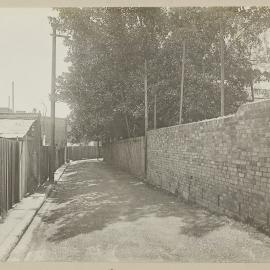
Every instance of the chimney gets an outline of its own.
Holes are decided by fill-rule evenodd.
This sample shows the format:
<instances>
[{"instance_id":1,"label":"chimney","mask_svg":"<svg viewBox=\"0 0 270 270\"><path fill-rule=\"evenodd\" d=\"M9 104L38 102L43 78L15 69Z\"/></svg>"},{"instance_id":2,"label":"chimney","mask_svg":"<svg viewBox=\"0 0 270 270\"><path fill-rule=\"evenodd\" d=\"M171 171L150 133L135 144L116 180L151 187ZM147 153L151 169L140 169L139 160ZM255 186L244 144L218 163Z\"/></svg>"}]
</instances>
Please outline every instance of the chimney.
<instances>
[{"instance_id":1,"label":"chimney","mask_svg":"<svg viewBox=\"0 0 270 270\"><path fill-rule=\"evenodd\" d=\"M12 81L12 112L14 113L15 112L14 107L14 81Z\"/></svg>"}]
</instances>

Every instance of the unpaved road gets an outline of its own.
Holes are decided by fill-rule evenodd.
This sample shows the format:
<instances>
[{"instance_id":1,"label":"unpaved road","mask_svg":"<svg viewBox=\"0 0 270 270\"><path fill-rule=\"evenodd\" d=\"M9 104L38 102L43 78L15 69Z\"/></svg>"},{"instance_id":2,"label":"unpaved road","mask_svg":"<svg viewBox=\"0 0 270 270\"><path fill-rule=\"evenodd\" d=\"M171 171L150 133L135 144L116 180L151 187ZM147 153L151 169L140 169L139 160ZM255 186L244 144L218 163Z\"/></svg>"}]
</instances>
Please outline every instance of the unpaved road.
<instances>
[{"instance_id":1,"label":"unpaved road","mask_svg":"<svg viewBox=\"0 0 270 270\"><path fill-rule=\"evenodd\" d=\"M10 256L8 261L51 261L126 262L270 262L270 238L250 227L231 220L225 217L219 217L199 208L185 203L173 196L149 186L124 172L114 169L102 162L92 161L73 162L66 170L51 196L43 206L19 243Z\"/></svg>"}]
</instances>

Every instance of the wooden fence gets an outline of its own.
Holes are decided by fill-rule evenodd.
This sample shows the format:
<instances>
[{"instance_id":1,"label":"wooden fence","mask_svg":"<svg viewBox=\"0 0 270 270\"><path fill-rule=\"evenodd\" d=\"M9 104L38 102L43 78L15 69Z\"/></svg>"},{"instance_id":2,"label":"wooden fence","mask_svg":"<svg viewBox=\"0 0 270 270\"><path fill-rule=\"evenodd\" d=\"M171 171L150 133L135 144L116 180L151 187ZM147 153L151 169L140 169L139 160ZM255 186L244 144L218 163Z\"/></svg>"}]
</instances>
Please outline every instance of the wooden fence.
<instances>
[{"instance_id":1,"label":"wooden fence","mask_svg":"<svg viewBox=\"0 0 270 270\"><path fill-rule=\"evenodd\" d=\"M101 156L101 147L93 146L68 146L67 149L67 160L76 160L89 159L100 158Z\"/></svg>"},{"instance_id":2,"label":"wooden fence","mask_svg":"<svg viewBox=\"0 0 270 270\"><path fill-rule=\"evenodd\" d=\"M0 138L0 217L5 218L8 211L14 204L18 202L28 193L32 193L36 190L38 186L44 183L48 179L50 167L49 157L50 153L48 146L42 146L34 147L31 140L19 141ZM65 148L56 149L56 169L65 163Z\"/></svg>"},{"instance_id":3,"label":"wooden fence","mask_svg":"<svg viewBox=\"0 0 270 270\"><path fill-rule=\"evenodd\" d=\"M49 146L42 146L41 157L41 183L43 183L47 180L49 176L50 166L50 161L49 157L50 153L50 149Z\"/></svg>"},{"instance_id":4,"label":"wooden fence","mask_svg":"<svg viewBox=\"0 0 270 270\"><path fill-rule=\"evenodd\" d=\"M47 180L49 176L50 166L50 147L48 146L42 146L41 157L41 183L43 183ZM60 167L66 162L66 158L65 155L66 149L63 147L56 150L55 161L55 167L56 169Z\"/></svg>"},{"instance_id":5,"label":"wooden fence","mask_svg":"<svg viewBox=\"0 0 270 270\"><path fill-rule=\"evenodd\" d=\"M7 213L7 211L11 208L13 204L19 201L19 160L19 144L17 141L13 141L7 140L0 138L0 216L5 217Z\"/></svg>"},{"instance_id":6,"label":"wooden fence","mask_svg":"<svg viewBox=\"0 0 270 270\"><path fill-rule=\"evenodd\" d=\"M62 147L56 150L56 168L58 168L63 165L66 161L66 148L64 147Z\"/></svg>"},{"instance_id":7,"label":"wooden fence","mask_svg":"<svg viewBox=\"0 0 270 270\"><path fill-rule=\"evenodd\" d=\"M13 205L21 200L26 194L35 192L38 186L44 183L49 178L50 164L50 150L49 146L42 146L37 144L30 138L26 137L24 141L11 140L0 138L0 217L4 218L9 210ZM101 157L100 149L96 146L72 146L70 147L63 147L56 150L56 158L55 169L59 168L62 165L68 160L74 160L89 159Z\"/></svg>"}]
</instances>

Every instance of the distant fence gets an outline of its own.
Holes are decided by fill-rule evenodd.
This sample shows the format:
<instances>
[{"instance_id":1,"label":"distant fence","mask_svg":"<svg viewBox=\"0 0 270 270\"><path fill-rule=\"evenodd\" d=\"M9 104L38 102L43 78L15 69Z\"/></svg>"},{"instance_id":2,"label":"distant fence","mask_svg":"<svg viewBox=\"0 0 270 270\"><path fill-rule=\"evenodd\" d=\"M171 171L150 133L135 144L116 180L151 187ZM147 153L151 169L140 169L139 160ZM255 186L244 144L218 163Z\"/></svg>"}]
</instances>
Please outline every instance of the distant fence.
<instances>
[{"instance_id":1,"label":"distant fence","mask_svg":"<svg viewBox=\"0 0 270 270\"><path fill-rule=\"evenodd\" d=\"M41 183L43 183L48 179L50 170L50 147L48 146L42 146L41 156L41 160L40 165L41 163L40 172L40 178ZM66 162L65 155L65 151L66 151L64 147L63 147L56 150L55 161L55 167L56 169L60 167Z\"/></svg>"},{"instance_id":2,"label":"distant fence","mask_svg":"<svg viewBox=\"0 0 270 270\"><path fill-rule=\"evenodd\" d=\"M56 150L56 166L55 164L56 168L57 168L61 167L66 161L65 152L66 154L66 148L64 147L62 147Z\"/></svg>"},{"instance_id":3,"label":"distant fence","mask_svg":"<svg viewBox=\"0 0 270 270\"><path fill-rule=\"evenodd\" d=\"M136 176L144 178L145 176L145 153L144 148L145 146L144 137L138 137L118 141L117 142L109 143L103 145L103 157L105 162L112 164L122 169L127 171Z\"/></svg>"},{"instance_id":4,"label":"distant fence","mask_svg":"<svg viewBox=\"0 0 270 270\"><path fill-rule=\"evenodd\" d=\"M93 146L70 146L66 147L67 151L66 149L67 160L73 160L90 159L99 158L102 156L101 151L101 147Z\"/></svg>"}]
</instances>

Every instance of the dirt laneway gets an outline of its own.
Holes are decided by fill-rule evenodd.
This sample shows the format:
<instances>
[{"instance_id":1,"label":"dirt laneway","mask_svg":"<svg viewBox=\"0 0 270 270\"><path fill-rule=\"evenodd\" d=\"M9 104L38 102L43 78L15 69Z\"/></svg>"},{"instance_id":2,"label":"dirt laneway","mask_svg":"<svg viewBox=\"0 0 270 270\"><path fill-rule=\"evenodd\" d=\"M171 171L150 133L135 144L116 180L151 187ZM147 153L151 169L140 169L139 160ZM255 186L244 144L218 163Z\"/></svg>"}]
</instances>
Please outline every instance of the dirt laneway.
<instances>
[{"instance_id":1,"label":"dirt laneway","mask_svg":"<svg viewBox=\"0 0 270 270\"><path fill-rule=\"evenodd\" d=\"M270 262L270 238L250 227L231 220L225 217L219 217L197 207L184 203L172 195L153 188L124 172L114 169L102 162L93 160L89 161L74 162L68 167L51 196L43 206L18 245L10 256L9 261L77 261L100 262L239 262Z\"/></svg>"}]
</instances>

